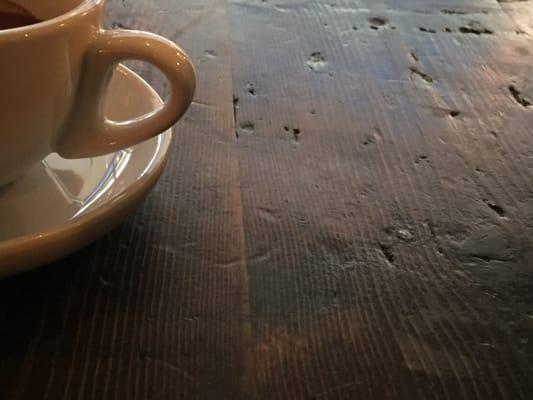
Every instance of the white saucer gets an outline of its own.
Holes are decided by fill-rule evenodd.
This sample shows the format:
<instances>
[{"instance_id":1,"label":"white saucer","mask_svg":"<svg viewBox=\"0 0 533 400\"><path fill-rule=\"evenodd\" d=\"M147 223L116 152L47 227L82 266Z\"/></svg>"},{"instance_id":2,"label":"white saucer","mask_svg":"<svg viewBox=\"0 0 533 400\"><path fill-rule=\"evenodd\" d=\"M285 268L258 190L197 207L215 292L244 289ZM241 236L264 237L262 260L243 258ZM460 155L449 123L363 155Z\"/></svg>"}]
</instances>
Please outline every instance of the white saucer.
<instances>
[{"instance_id":1,"label":"white saucer","mask_svg":"<svg viewBox=\"0 0 533 400\"><path fill-rule=\"evenodd\" d=\"M114 228L139 205L159 178L165 165L171 140L170 130L159 136L126 150L106 156L75 160L65 160L54 154L33 168L26 176L10 185L0 189L0 278L11 275L52 262L83 247ZM115 120L123 120L142 115L161 106L162 101L151 87L137 75L123 66L119 66L111 82L106 107L109 117Z\"/></svg>"}]
</instances>

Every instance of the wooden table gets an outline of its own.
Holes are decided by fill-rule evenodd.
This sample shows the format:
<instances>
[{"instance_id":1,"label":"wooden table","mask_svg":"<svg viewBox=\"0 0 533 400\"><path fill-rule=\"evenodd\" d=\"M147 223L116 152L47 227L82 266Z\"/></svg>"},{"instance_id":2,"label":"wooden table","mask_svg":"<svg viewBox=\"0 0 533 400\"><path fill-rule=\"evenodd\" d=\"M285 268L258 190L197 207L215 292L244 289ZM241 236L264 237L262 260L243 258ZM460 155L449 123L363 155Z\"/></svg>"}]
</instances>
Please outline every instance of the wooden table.
<instances>
[{"instance_id":1,"label":"wooden table","mask_svg":"<svg viewBox=\"0 0 533 400\"><path fill-rule=\"evenodd\" d=\"M75 255L40 270L0 282L0 399L155 399L532 399L533 387L533 2L506 0L117 0L108 2L108 25L151 30L178 41L194 59L200 83L195 102L183 121L177 125L173 151L166 173L140 210L110 235ZM161 76L142 65L136 67L163 94L167 87Z\"/></svg>"}]
</instances>

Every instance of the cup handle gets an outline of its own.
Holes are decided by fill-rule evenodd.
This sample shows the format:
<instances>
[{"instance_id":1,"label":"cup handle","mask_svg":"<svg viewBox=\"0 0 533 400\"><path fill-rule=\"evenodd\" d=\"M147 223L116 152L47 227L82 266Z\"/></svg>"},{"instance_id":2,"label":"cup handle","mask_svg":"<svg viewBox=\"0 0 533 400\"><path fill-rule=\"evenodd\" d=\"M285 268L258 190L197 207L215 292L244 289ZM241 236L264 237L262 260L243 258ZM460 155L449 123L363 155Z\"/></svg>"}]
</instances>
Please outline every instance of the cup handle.
<instances>
[{"instance_id":1,"label":"cup handle","mask_svg":"<svg viewBox=\"0 0 533 400\"><path fill-rule=\"evenodd\" d=\"M88 50L82 71L78 95L64 133L57 142L54 150L65 158L81 158L102 155L126 148L151 138L167 130L182 117L192 101L196 84L196 80L194 68L188 56L174 43L157 35L145 32L122 30L110 31L100 30L96 39ZM134 59L148 62L159 68L170 82L171 92L169 98L160 109L129 121L112 121L106 118L104 107L105 92L116 65L124 59Z\"/></svg>"}]
</instances>

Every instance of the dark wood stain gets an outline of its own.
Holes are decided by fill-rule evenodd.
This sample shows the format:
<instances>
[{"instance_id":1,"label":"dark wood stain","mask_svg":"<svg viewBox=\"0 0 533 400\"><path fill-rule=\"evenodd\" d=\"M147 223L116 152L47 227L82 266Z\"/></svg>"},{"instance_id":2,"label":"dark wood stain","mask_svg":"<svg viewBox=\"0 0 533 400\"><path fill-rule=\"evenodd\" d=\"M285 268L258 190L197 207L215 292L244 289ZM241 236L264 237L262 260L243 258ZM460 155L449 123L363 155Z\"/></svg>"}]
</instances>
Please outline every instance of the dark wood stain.
<instances>
[{"instance_id":1,"label":"dark wood stain","mask_svg":"<svg viewBox=\"0 0 533 400\"><path fill-rule=\"evenodd\" d=\"M533 197L531 145L531 56L515 50L531 48L530 3L484 0L308 0L251 1L245 0L111 0L106 7L109 25L151 30L178 41L195 60L199 78L197 98L187 115L177 124L172 156L164 176L141 209L116 231L77 254L48 267L0 283L0 399L321 399L529 399L533 390ZM151 67L133 64L163 95L168 85Z\"/></svg>"}]
</instances>

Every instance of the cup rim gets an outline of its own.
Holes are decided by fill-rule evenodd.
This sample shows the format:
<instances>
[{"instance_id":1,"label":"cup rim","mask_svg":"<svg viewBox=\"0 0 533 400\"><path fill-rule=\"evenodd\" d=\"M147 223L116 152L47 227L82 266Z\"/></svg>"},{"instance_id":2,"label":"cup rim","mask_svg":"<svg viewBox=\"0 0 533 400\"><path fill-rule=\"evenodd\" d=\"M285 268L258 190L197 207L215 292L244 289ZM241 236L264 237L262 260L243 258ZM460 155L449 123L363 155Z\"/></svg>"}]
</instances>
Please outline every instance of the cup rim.
<instances>
[{"instance_id":1,"label":"cup rim","mask_svg":"<svg viewBox=\"0 0 533 400\"><path fill-rule=\"evenodd\" d=\"M104 2L106 0L85 0L72 9L58 16L34 24L18 27L0 30L0 40L8 36L24 34L34 31L39 31L46 30L62 24L76 16Z\"/></svg>"}]
</instances>

